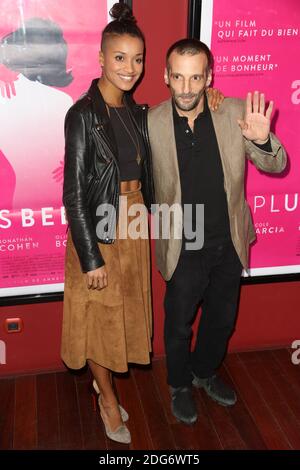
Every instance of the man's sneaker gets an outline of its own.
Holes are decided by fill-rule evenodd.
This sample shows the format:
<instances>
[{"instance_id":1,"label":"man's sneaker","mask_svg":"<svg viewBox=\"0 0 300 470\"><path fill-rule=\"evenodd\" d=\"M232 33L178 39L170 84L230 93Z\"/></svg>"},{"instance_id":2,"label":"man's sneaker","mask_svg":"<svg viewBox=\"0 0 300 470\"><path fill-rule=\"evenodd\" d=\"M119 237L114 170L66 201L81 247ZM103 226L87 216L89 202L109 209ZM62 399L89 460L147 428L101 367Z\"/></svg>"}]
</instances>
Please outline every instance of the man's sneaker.
<instances>
[{"instance_id":1,"label":"man's sneaker","mask_svg":"<svg viewBox=\"0 0 300 470\"><path fill-rule=\"evenodd\" d=\"M218 375L214 375L208 378L200 378L193 374L193 379L192 384L197 388L202 388L206 391L207 395L221 405L226 406L232 406L237 402L237 397L235 391L229 386L225 383L223 381Z\"/></svg>"},{"instance_id":2,"label":"man's sneaker","mask_svg":"<svg viewBox=\"0 0 300 470\"><path fill-rule=\"evenodd\" d=\"M171 399L172 397L171 407L173 415L180 421L186 424L190 425L196 422L197 418L197 412L192 393L191 387L180 387L176 388L170 387L171 391Z\"/></svg>"}]
</instances>

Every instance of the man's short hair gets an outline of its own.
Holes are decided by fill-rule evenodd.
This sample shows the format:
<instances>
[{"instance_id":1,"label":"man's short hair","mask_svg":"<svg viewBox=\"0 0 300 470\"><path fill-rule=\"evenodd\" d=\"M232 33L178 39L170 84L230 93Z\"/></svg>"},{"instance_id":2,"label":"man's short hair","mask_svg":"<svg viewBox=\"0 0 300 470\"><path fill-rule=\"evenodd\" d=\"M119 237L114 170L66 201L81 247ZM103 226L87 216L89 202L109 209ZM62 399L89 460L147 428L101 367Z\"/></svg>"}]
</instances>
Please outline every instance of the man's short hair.
<instances>
[{"instance_id":1,"label":"man's short hair","mask_svg":"<svg viewBox=\"0 0 300 470\"><path fill-rule=\"evenodd\" d=\"M181 55L189 54L190 55L194 55L202 53L206 54L207 60L207 72L212 69L213 65L213 57L211 52L207 45L199 40L192 38L185 38L176 42L170 46L167 52L166 57L166 65L169 70L169 58L173 51Z\"/></svg>"}]
</instances>

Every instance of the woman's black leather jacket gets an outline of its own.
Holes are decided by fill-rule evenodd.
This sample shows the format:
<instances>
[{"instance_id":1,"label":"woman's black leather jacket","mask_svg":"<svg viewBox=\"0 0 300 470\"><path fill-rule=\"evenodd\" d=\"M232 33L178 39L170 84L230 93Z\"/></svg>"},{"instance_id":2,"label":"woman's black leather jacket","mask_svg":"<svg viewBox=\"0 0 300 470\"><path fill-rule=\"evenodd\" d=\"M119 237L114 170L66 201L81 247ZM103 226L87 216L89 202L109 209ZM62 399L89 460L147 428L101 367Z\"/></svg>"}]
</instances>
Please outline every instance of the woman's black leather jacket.
<instances>
[{"instance_id":1,"label":"woman's black leather jacket","mask_svg":"<svg viewBox=\"0 0 300 470\"><path fill-rule=\"evenodd\" d=\"M94 79L89 89L68 111L65 121L65 155L63 201L72 237L80 261L82 272L88 272L105 264L98 246L98 242L109 244L114 242L114 223L106 224L105 230L99 228L105 216L96 214L99 205L108 204L114 206L117 221L118 213L120 180L117 145L104 100L97 85L98 79ZM130 95L125 94L124 101L136 127L143 137L144 149L142 149L141 174L142 191L145 204L149 210L151 205L154 201L154 192L151 159L151 154L147 129L147 106L136 105ZM105 220L108 220L107 213Z\"/></svg>"}]
</instances>

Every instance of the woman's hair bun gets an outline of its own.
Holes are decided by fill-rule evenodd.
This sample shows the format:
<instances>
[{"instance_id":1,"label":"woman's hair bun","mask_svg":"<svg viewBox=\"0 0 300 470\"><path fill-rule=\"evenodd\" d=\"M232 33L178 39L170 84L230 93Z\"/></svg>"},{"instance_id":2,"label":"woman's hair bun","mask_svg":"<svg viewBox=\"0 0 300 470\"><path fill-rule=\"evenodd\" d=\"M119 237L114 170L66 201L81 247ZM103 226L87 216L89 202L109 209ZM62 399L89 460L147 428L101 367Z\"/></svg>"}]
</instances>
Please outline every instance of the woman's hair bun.
<instances>
[{"instance_id":1,"label":"woman's hair bun","mask_svg":"<svg viewBox=\"0 0 300 470\"><path fill-rule=\"evenodd\" d=\"M124 3L115 3L110 11L110 16L112 17L113 21L108 22L102 33L101 46L101 50L103 50L107 38L111 35L117 36L128 35L139 38L145 45L145 39L143 34L139 27L130 7Z\"/></svg>"},{"instance_id":2,"label":"woman's hair bun","mask_svg":"<svg viewBox=\"0 0 300 470\"><path fill-rule=\"evenodd\" d=\"M110 12L110 16L115 20L117 20L121 22L123 21L127 21L136 24L137 22L133 14L131 9L127 4L123 3L115 3L111 9Z\"/></svg>"}]
</instances>

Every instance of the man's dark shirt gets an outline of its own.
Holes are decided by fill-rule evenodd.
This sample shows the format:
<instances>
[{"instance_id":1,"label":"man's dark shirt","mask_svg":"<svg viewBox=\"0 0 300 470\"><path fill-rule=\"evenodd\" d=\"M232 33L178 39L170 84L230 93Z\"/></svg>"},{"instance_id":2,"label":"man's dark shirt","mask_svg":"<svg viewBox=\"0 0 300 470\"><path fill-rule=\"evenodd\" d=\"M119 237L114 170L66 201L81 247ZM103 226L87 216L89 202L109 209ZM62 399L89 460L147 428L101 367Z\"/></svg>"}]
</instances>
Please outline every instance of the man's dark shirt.
<instances>
[{"instance_id":1,"label":"man's dark shirt","mask_svg":"<svg viewBox=\"0 0 300 470\"><path fill-rule=\"evenodd\" d=\"M230 238L230 230L226 194L224 188L224 177L220 154L211 115L208 106L206 97L205 95L204 110L197 117L194 122L194 130L192 132L188 124L188 118L179 116L173 102L173 108L174 126L182 196L182 205L187 204L193 204L192 226L194 231L196 226L196 213L195 204L204 204L204 248L219 245ZM185 241L185 237L183 237L183 245ZM198 225L202 222L198 220Z\"/></svg>"},{"instance_id":2,"label":"man's dark shirt","mask_svg":"<svg viewBox=\"0 0 300 470\"><path fill-rule=\"evenodd\" d=\"M227 201L224 186L224 176L221 159L216 136L206 96L204 94L204 110L197 117L194 122L194 131L190 129L187 118L179 116L173 101L173 109L174 127L181 186L183 209L185 204L193 204L192 219L188 218L194 232L196 227L196 213L195 204L204 204L204 248L216 246L230 239L230 230ZM254 144L259 148L268 152L272 151L270 139L263 145ZM187 238L183 235L183 250L185 242L194 241ZM201 220L197 220L197 225L201 224Z\"/></svg>"}]
</instances>

